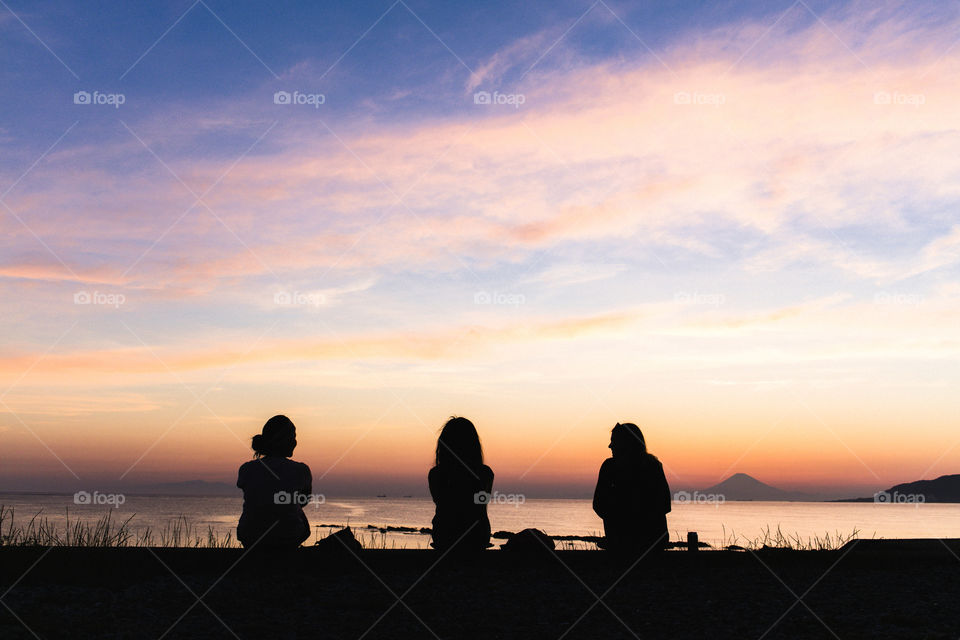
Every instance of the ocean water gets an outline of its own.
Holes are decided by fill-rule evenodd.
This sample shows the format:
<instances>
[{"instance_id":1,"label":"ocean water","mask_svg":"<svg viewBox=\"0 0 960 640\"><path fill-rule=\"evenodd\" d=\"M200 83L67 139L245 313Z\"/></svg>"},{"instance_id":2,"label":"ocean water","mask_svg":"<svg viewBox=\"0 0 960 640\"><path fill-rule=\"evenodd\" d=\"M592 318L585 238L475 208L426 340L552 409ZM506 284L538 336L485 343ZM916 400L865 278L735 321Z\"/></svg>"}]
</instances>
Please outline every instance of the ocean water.
<instances>
[{"instance_id":1,"label":"ocean water","mask_svg":"<svg viewBox=\"0 0 960 640\"><path fill-rule=\"evenodd\" d=\"M827 536L848 538L856 532L859 538L960 538L960 504L903 504L728 501L722 504L675 504L667 519L671 540L685 540L688 531L697 531L700 540L715 546L762 540L767 531L806 541ZM148 527L156 535L180 517L192 527L193 535L205 538L209 527L218 537L234 531L242 507L242 497L204 497L125 495L121 505L76 504L73 495L30 494L0 493L0 505L12 510L15 524L24 525L37 514L54 526L65 526L68 521L94 522L109 512L114 524L132 518L127 526L136 533ZM324 502L305 506L305 512L315 530L314 538L326 536L330 530L319 525L351 526L366 547L415 549L429 547L429 536L417 533L393 532L382 534L366 526L430 527L434 507L429 498L326 498ZM531 526L552 535L602 535L602 521L593 513L590 499L527 499L522 503L488 505L493 530L518 531ZM594 548L588 543L575 542L575 548ZM3 524L4 532L10 524L9 513Z\"/></svg>"}]
</instances>

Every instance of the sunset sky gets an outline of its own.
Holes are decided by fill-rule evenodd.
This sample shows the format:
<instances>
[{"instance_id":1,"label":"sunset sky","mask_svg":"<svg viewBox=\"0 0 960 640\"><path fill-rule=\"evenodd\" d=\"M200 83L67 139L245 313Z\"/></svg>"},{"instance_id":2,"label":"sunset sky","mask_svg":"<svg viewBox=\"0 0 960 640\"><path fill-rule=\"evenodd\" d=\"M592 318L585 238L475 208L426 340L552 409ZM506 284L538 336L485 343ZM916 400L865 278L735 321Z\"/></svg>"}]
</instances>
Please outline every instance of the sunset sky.
<instances>
[{"instance_id":1,"label":"sunset sky","mask_svg":"<svg viewBox=\"0 0 960 640\"><path fill-rule=\"evenodd\" d=\"M317 490L348 495L423 493L438 430L452 413L469 417L477 424L499 490L558 496L589 494L616 421L638 422L674 487L706 487L738 471L785 488L859 495L905 481L960 472L960 10L954 3L694 2L631 3L622 1L246 3L211 0L129 3L0 2L0 490L102 489L193 479L234 482L236 467L250 457L249 439L274 413L286 413L298 426L297 459L311 464Z\"/></svg>"}]
</instances>

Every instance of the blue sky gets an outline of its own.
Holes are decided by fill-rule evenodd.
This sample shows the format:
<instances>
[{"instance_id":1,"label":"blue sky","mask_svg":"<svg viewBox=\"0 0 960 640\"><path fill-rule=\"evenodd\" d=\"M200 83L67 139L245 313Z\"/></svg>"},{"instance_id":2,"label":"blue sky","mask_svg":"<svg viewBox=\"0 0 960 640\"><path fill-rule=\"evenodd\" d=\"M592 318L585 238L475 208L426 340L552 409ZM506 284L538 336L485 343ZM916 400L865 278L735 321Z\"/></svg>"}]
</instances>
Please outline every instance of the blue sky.
<instances>
[{"instance_id":1,"label":"blue sky","mask_svg":"<svg viewBox=\"0 0 960 640\"><path fill-rule=\"evenodd\" d=\"M222 478L247 454L246 437L274 412L287 411L315 438L303 446L341 480L376 477L377 461L399 446L398 474L417 477L439 422L452 412L480 416L512 482L588 483L610 424L629 418L651 427L679 484L713 483L734 470L797 486L893 484L960 465L951 435L955 401L943 392L957 382L960 239L955 71L960 68L957 9L935 3L429 3L4 3L0 8L0 201L0 291L8 303L0 317L7 340L0 354L0 441L17 453L9 477L119 475L129 466L149 478L183 479L179 461L192 435L209 447L228 441L207 477ZM898 435L905 420L923 425L905 457L877 444ZM102 451L77 450L77 432L111 445ZM276 92L305 96L316 104L277 104ZM122 104L75 104L80 91ZM509 437L520 431L530 441L514 453ZM386 425L389 433L375 445L365 435ZM483 105L480 91L504 102ZM800 447L800 463L782 464Z\"/></svg>"}]
</instances>

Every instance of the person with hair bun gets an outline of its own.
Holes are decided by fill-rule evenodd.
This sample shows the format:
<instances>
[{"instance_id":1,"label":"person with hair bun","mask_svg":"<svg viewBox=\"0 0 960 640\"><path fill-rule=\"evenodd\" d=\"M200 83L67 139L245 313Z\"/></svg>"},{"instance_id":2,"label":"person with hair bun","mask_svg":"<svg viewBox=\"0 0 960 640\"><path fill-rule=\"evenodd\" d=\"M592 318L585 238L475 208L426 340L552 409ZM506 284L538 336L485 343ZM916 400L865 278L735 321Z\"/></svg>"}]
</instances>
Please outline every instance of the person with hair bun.
<instances>
[{"instance_id":1,"label":"person with hair bun","mask_svg":"<svg viewBox=\"0 0 960 640\"><path fill-rule=\"evenodd\" d=\"M237 485L244 494L243 510L237 528L237 538L244 547L295 549L310 536L309 523L302 508L312 495L312 475L308 465L290 459L297 444L295 426L289 418L283 415L276 415L265 423L260 434L253 436L252 443L255 459L239 466Z\"/></svg>"}]
</instances>

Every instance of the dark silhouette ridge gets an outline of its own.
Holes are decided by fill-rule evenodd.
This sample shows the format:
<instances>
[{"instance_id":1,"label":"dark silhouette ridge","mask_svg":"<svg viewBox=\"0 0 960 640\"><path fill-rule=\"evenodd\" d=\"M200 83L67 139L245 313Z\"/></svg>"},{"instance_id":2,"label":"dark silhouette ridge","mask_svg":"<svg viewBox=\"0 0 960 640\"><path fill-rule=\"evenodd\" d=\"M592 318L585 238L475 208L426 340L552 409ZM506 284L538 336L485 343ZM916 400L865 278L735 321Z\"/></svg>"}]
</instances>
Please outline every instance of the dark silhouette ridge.
<instances>
[{"instance_id":1,"label":"dark silhouette ridge","mask_svg":"<svg viewBox=\"0 0 960 640\"><path fill-rule=\"evenodd\" d=\"M805 493L783 490L760 481L746 473L736 473L719 483L707 488L698 490L700 494L711 495L723 495L726 500L743 501L816 501L815 497Z\"/></svg>"},{"instance_id":2,"label":"dark silhouette ridge","mask_svg":"<svg viewBox=\"0 0 960 640\"><path fill-rule=\"evenodd\" d=\"M237 485L244 493L243 511L237 529L237 538L244 547L255 547L259 549L294 549L310 536L309 523L302 508L312 493L312 473L307 465L290 459L297 444L295 426L286 416L276 415L266 422L261 433L252 437L255 460L244 463L239 469Z\"/></svg>"},{"instance_id":3,"label":"dark silhouette ridge","mask_svg":"<svg viewBox=\"0 0 960 640\"><path fill-rule=\"evenodd\" d=\"M659 459L647 452L645 440L639 428L633 423L617 423L611 433L610 449L614 455L601 465L593 502L594 511L603 519L605 538L602 545L607 549L619 553L635 555L665 548L668 542L666 514L671 511L671 494Z\"/></svg>"},{"instance_id":4,"label":"dark silhouette ridge","mask_svg":"<svg viewBox=\"0 0 960 640\"><path fill-rule=\"evenodd\" d=\"M835 502L890 502L895 503L903 501L912 502L941 503L960 503L960 474L953 474L941 476L932 480L922 480L898 484L884 491L880 491L872 497L868 497L839 500Z\"/></svg>"},{"instance_id":5,"label":"dark silhouette ridge","mask_svg":"<svg viewBox=\"0 0 960 640\"><path fill-rule=\"evenodd\" d=\"M434 467L429 471L428 480L431 496L437 508L432 523L432 546L437 550L463 552L480 551L490 546L491 527L487 514L487 504L492 490L494 475L490 467L484 464L481 443L475 427L467 418L451 417L444 426L438 438Z\"/></svg>"}]
</instances>

